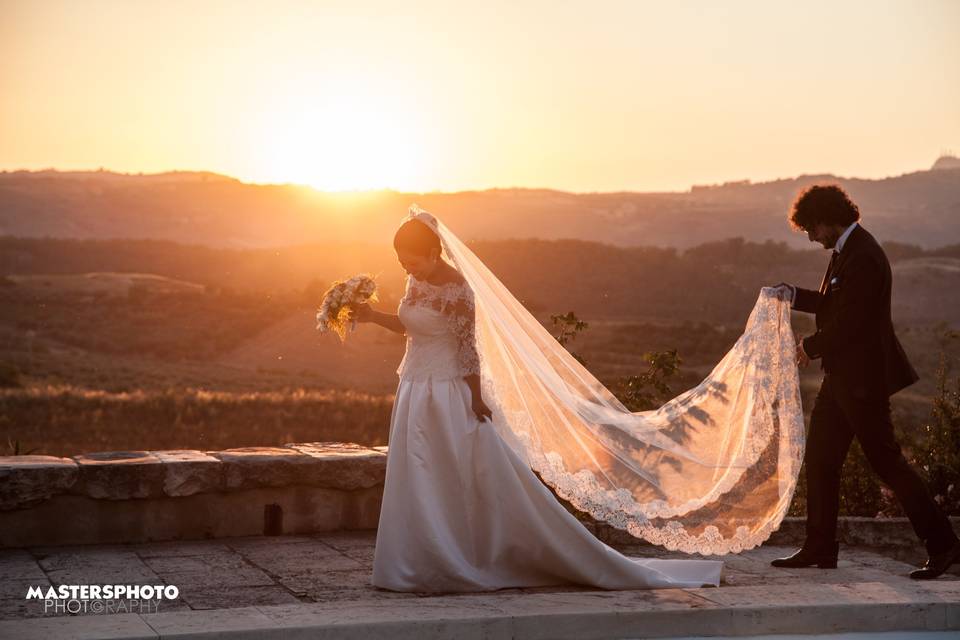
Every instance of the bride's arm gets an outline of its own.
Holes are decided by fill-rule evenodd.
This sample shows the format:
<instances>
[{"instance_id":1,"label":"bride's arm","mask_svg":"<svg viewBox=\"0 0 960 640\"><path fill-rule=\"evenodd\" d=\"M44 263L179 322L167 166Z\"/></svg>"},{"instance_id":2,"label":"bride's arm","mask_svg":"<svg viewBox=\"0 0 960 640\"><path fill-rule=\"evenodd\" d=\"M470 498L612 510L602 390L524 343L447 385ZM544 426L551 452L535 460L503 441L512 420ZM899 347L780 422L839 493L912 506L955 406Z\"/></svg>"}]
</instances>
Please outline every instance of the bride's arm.
<instances>
[{"instance_id":1,"label":"bride's arm","mask_svg":"<svg viewBox=\"0 0 960 640\"><path fill-rule=\"evenodd\" d=\"M472 409L479 419L488 418L492 418L492 412L484 402L482 398L480 376L476 374L471 374L463 377L471 390L472 402Z\"/></svg>"},{"instance_id":2,"label":"bride's arm","mask_svg":"<svg viewBox=\"0 0 960 640\"><path fill-rule=\"evenodd\" d=\"M458 348L457 353L458 365L460 372L471 391L471 404L474 414L481 420L492 417L491 411L482 398L480 374L480 359L477 347L475 328L475 309L472 291L465 284L457 300L448 305L445 310L447 314L449 326L457 340Z\"/></svg>"},{"instance_id":3,"label":"bride's arm","mask_svg":"<svg viewBox=\"0 0 960 640\"><path fill-rule=\"evenodd\" d=\"M357 306L355 310L355 318L359 323L368 322L373 323L383 327L391 331L402 334L405 333L405 328L397 315L374 310L367 304Z\"/></svg>"}]
</instances>

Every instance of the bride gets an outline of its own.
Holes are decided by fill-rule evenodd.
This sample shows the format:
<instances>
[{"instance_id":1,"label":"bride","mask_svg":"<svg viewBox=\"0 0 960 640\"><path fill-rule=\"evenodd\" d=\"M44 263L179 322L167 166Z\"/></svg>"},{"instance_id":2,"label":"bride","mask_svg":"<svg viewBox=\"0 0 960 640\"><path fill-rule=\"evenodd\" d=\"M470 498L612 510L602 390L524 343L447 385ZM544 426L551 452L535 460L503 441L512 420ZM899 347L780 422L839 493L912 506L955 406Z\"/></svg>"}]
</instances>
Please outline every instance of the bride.
<instances>
[{"instance_id":1,"label":"bride","mask_svg":"<svg viewBox=\"0 0 960 640\"><path fill-rule=\"evenodd\" d=\"M739 341L702 383L654 411L631 413L549 334L465 245L435 217L414 205L393 238L397 257L409 277L396 316L363 305L355 310L358 322L372 322L408 337L391 419L385 483L374 557L372 585L396 591L449 592L570 584L612 589L719 586L722 561L705 559L654 559L626 557L595 537L554 496L544 482L580 510L638 537L673 550L712 556L759 546L779 525L793 496L803 448L803 425L788 304L764 288Z\"/></svg>"}]
</instances>

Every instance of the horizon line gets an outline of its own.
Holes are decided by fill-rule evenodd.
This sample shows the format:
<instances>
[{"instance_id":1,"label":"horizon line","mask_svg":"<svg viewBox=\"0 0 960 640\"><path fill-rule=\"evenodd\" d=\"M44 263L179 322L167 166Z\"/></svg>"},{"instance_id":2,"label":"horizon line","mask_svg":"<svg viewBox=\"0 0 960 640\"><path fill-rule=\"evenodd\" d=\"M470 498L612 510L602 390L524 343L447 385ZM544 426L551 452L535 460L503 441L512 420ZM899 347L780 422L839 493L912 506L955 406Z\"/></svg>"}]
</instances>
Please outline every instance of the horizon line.
<instances>
[{"instance_id":1,"label":"horizon line","mask_svg":"<svg viewBox=\"0 0 960 640\"><path fill-rule=\"evenodd\" d=\"M176 169L153 172L127 172L101 167L94 169L73 169L65 170L49 167L38 169L0 169L0 175L20 173L34 174L43 173L74 174L96 173L109 174L126 177L152 177L176 174L210 175L247 185L256 186L294 187L311 190L321 194L348 195L387 193L429 195L451 195L474 192L501 191L547 191L577 195L612 195L630 193L657 195L686 194L692 193L694 189L722 188L727 186L742 185L748 186L769 184L777 182L792 181L810 177L829 177L837 180L852 181L877 182L935 170L932 165L928 168L875 178L868 178L841 176L831 173L803 173L790 177L781 177L755 182L749 178L713 183L692 184L685 190L664 190L642 191L627 189L603 191L576 191L553 187L509 186L494 186L478 188L466 188L455 190L428 190L424 191L406 190L387 187L360 189L330 190L318 188L309 184L294 182L264 182L250 181L227 174L205 169ZM943 152L937 159L950 158L958 160L957 156Z\"/></svg>"}]
</instances>

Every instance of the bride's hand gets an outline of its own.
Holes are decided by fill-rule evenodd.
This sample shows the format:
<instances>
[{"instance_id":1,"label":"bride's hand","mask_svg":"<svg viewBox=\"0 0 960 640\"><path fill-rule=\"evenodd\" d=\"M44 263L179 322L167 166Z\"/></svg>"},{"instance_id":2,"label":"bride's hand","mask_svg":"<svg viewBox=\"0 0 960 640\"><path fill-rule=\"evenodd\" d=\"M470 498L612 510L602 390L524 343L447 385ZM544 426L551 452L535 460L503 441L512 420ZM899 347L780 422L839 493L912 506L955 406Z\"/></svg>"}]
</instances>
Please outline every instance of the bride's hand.
<instances>
[{"instance_id":1,"label":"bride's hand","mask_svg":"<svg viewBox=\"0 0 960 640\"><path fill-rule=\"evenodd\" d=\"M485 418L492 420L492 412L483 401L482 398L475 398L472 403L472 409L478 419L483 422Z\"/></svg>"},{"instance_id":2,"label":"bride's hand","mask_svg":"<svg viewBox=\"0 0 960 640\"><path fill-rule=\"evenodd\" d=\"M356 305L352 307L352 318L360 323L372 321L374 312L370 305L365 303L366 304Z\"/></svg>"}]
</instances>

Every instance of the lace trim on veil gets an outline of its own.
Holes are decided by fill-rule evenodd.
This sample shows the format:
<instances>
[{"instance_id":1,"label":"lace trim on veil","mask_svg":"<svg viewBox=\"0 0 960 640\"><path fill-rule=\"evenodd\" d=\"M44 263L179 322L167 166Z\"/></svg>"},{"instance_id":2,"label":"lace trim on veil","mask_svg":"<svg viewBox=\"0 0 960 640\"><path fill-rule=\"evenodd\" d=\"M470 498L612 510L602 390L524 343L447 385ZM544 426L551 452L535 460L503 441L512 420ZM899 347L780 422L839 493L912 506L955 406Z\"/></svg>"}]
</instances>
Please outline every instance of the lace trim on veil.
<instances>
[{"instance_id":1,"label":"lace trim on veil","mask_svg":"<svg viewBox=\"0 0 960 640\"><path fill-rule=\"evenodd\" d=\"M592 472L586 469L570 472L556 451L541 453L527 433L520 433L517 438L523 447L527 462L556 493L579 510L620 530L671 550L708 555L724 555L754 548L762 544L778 529L790 506L796 487L796 482L787 483L777 509L758 530L740 525L732 536L723 536L716 526L706 525L701 534L689 533L681 521L674 519L710 505L729 494L742 479L744 473L730 474L707 495L672 507L664 500L639 503L627 489L605 489ZM801 465L804 446L804 429L799 397L783 396L778 402L796 406L792 425L776 425L774 419L767 423L770 429L764 429L751 438L743 464L748 467L757 463L774 438L784 439L781 448L788 459L779 462L793 468L795 477ZM704 383L667 404L661 411L668 410L671 405L682 402L683 396L702 394ZM508 418L511 424L529 423L529 417L516 412ZM492 382L484 388L491 393L497 393Z\"/></svg>"}]
</instances>

